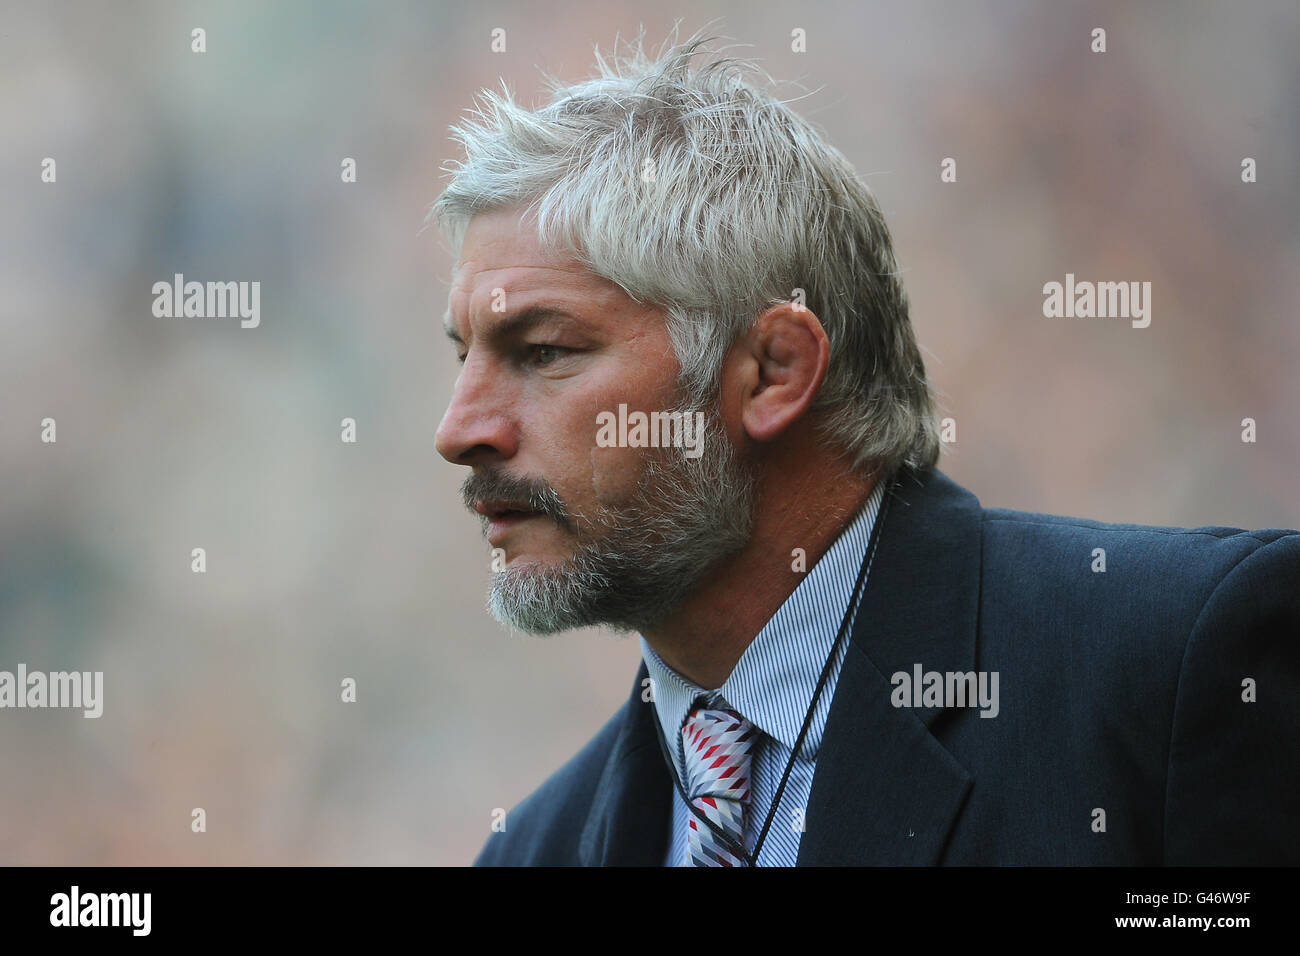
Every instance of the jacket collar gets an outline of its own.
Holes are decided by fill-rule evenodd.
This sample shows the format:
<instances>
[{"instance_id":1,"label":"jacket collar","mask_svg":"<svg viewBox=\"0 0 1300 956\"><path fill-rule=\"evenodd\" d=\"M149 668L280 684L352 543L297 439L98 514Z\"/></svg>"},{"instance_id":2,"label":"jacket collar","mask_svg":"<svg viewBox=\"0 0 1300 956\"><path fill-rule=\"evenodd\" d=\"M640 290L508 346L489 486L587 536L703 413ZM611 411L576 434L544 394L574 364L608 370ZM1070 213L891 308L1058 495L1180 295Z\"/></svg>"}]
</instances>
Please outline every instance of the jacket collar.
<instances>
[{"instance_id":1,"label":"jacket collar","mask_svg":"<svg viewBox=\"0 0 1300 956\"><path fill-rule=\"evenodd\" d=\"M925 670L966 671L973 670L979 595L982 511L977 498L936 470L901 472L881 507L879 540L819 752L798 860L799 865L925 865L939 862L947 837L971 786L972 778L932 735L929 728L943 709L917 710L892 706L890 675L921 663ZM647 669L642 665L596 789L578 847L582 865L661 865L666 854L672 786L656 737L653 708L641 698Z\"/></svg>"}]
</instances>

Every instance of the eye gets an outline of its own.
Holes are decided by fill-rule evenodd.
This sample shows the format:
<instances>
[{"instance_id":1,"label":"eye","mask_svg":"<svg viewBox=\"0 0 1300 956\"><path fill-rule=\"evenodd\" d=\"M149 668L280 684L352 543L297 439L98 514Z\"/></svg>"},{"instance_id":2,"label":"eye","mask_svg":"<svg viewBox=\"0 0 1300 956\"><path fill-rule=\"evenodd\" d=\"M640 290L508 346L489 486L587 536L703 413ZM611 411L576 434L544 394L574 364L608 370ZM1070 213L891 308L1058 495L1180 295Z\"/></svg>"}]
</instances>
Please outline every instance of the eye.
<instances>
[{"instance_id":1,"label":"eye","mask_svg":"<svg viewBox=\"0 0 1300 956\"><path fill-rule=\"evenodd\" d=\"M567 350L559 346L547 344L530 345L530 352L536 364L543 366L551 364L563 356Z\"/></svg>"}]
</instances>

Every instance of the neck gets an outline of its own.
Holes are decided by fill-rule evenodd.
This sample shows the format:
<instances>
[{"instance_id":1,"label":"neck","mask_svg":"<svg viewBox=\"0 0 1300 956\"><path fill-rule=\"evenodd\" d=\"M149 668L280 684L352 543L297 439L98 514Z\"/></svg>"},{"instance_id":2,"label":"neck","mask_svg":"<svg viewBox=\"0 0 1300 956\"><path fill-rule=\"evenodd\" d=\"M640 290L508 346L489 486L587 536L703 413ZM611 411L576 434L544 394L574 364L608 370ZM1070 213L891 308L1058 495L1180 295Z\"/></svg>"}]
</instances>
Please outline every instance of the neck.
<instances>
[{"instance_id":1,"label":"neck","mask_svg":"<svg viewBox=\"0 0 1300 956\"><path fill-rule=\"evenodd\" d=\"M767 462L760 477L754 534L742 551L721 561L680 608L655 628L642 632L645 639L670 668L707 691L720 687L755 637L806 576L806 571L792 569L794 548L803 549L806 569L813 568L871 494L876 481L849 469L841 459L829 459L823 454L798 459L808 450L800 448Z\"/></svg>"}]
</instances>

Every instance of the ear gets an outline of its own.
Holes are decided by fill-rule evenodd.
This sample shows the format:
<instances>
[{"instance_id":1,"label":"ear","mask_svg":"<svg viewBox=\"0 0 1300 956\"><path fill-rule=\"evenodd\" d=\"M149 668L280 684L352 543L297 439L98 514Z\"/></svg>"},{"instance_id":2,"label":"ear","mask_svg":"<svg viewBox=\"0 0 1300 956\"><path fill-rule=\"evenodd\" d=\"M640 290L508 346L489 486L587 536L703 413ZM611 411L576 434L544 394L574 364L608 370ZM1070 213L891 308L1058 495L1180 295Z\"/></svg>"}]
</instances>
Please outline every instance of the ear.
<instances>
[{"instance_id":1,"label":"ear","mask_svg":"<svg viewBox=\"0 0 1300 956\"><path fill-rule=\"evenodd\" d=\"M795 303L782 303L768 309L758 316L748 333L737 342L731 371L736 377L734 385L740 395L740 420L745 433L757 442L773 441L808 411L822 385L829 363L829 342L821 323L811 309Z\"/></svg>"}]
</instances>

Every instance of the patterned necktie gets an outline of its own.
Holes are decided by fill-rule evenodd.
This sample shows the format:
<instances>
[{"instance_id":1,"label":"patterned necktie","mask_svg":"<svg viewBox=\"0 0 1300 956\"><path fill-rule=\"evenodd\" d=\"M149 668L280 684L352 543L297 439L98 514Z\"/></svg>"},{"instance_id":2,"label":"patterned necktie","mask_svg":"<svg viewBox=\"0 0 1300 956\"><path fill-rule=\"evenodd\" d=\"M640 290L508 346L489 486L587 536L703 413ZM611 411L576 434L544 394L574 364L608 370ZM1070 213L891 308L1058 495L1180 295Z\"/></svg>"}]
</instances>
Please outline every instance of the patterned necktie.
<instances>
[{"instance_id":1,"label":"patterned necktie","mask_svg":"<svg viewBox=\"0 0 1300 956\"><path fill-rule=\"evenodd\" d=\"M691 803L740 846L744 846L744 810L750 798L750 767L751 751L759 736L758 729L733 710L711 709L698 705L688 716L683 728L686 775L685 788ZM692 866L745 866L745 860L738 855L692 812L688 819L688 842Z\"/></svg>"}]
</instances>

